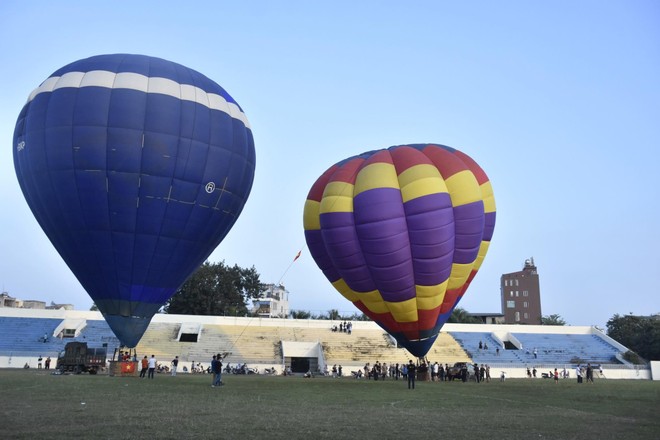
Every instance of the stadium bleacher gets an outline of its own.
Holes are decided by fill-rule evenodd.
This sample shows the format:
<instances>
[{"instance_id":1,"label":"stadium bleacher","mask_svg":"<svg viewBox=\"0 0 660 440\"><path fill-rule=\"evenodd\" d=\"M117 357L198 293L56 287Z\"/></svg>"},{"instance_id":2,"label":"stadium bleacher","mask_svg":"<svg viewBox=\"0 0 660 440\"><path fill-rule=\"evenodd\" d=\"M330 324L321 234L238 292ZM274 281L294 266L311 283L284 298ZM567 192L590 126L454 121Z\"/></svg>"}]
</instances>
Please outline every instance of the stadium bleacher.
<instances>
[{"instance_id":1,"label":"stadium bleacher","mask_svg":"<svg viewBox=\"0 0 660 440\"><path fill-rule=\"evenodd\" d=\"M91 347L101 347L107 343L108 353L112 354L119 342L105 321L95 320L84 320L78 335L74 337L64 337L62 332L55 333L62 325L65 320L54 318L0 317L0 346L0 357L7 357L7 365L11 366L13 358L38 357L57 359L59 354L68 342L88 342ZM14 367L22 367L24 363L20 362Z\"/></svg>"},{"instance_id":2,"label":"stadium bleacher","mask_svg":"<svg viewBox=\"0 0 660 440\"><path fill-rule=\"evenodd\" d=\"M53 333L62 320L60 319L41 319L6 317L1 317L0 322L0 355L15 355L21 353L41 353L45 356L55 354L62 350L65 344L57 338L53 337Z\"/></svg>"},{"instance_id":3,"label":"stadium bleacher","mask_svg":"<svg viewBox=\"0 0 660 440\"><path fill-rule=\"evenodd\" d=\"M522 345L518 347L506 347L490 332L451 332L452 336L463 346L470 356L473 362L491 364L521 364L530 365L534 364L547 365L582 364L586 363L599 364L620 364L616 357L619 350L602 339L593 334L572 334L522 333L515 332L510 334ZM499 355L495 350L499 347ZM478 348L481 342L482 348Z\"/></svg>"},{"instance_id":4,"label":"stadium bleacher","mask_svg":"<svg viewBox=\"0 0 660 440\"><path fill-rule=\"evenodd\" d=\"M525 361L519 354L517 350L507 350L500 341L496 340L490 332L450 332L449 334L462 346L469 356L472 362L490 364L518 364ZM482 349L479 349L479 343L482 343Z\"/></svg>"},{"instance_id":5,"label":"stadium bleacher","mask_svg":"<svg viewBox=\"0 0 660 440\"><path fill-rule=\"evenodd\" d=\"M582 364L586 363L597 364L615 364L620 362L616 359L617 349L594 335L558 334L546 334L514 333L515 337L522 343L523 360L528 363L555 364Z\"/></svg>"},{"instance_id":6,"label":"stadium bleacher","mask_svg":"<svg viewBox=\"0 0 660 440\"><path fill-rule=\"evenodd\" d=\"M336 364L351 368L378 361L389 364L405 362L412 357L407 351L397 346L393 339L373 322L356 322L351 333L332 331L330 321L208 317L165 315L156 315L136 348L139 357L153 354L162 364L169 365L170 360L178 355L183 365L195 361L207 365L215 353L232 352L225 362L248 364L260 368L284 365L283 342L298 342L319 343L321 350L320 359L330 365ZM618 359L622 348L593 333L589 328L580 329L572 328L564 333L559 326L553 334L545 327L535 330L534 326L446 325L425 357L431 361L450 364L462 362L518 367L533 365L573 365L578 363L607 364L622 364ZM120 343L100 314L93 312L77 312L70 317L64 312L52 313L42 311L32 316L15 317L0 308L0 365L17 367L18 361L10 362L14 358L56 357L69 341L87 342L91 347L106 346L110 358ZM194 332L186 338L182 338L182 333Z\"/></svg>"}]
</instances>

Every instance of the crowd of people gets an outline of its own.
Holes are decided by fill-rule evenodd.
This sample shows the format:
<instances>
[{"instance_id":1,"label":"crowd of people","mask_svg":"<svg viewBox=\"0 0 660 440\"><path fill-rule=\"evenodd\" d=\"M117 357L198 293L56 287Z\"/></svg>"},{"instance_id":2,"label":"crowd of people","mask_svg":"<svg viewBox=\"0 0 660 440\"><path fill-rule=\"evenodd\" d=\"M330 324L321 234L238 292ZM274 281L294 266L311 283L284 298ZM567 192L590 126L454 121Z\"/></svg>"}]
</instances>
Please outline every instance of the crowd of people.
<instances>
[{"instance_id":1,"label":"crowd of people","mask_svg":"<svg viewBox=\"0 0 660 440\"><path fill-rule=\"evenodd\" d=\"M412 379L433 382L443 382L448 381L454 378L458 378L465 382L472 378L479 383L484 381L489 383L491 379L490 370L490 366L486 364L467 364L466 362L459 372L454 371L450 372L451 367L447 364L443 364L438 362L432 362L426 359L413 362L389 363L377 361L373 363L366 363L362 369L351 371L351 377L358 379L364 378L375 381L384 380L407 380ZM342 377L342 367L335 364L332 368L332 377ZM327 366L324 374L327 374Z\"/></svg>"},{"instance_id":2,"label":"crowd of people","mask_svg":"<svg viewBox=\"0 0 660 440\"><path fill-rule=\"evenodd\" d=\"M582 383L586 380L587 383L594 383L594 371L597 368L589 363L585 364L587 365L577 365L574 370L576 377L578 383ZM546 373L542 372L540 377L547 379L553 379L557 381L560 379L566 379L570 377L570 370L566 368L560 370L556 368L554 370L550 370ZM537 378L538 369L534 366L530 370L530 366L526 368L526 373L528 378ZM603 378L605 377L603 371L602 366L598 366L598 371L599 377Z\"/></svg>"},{"instance_id":3,"label":"crowd of people","mask_svg":"<svg viewBox=\"0 0 660 440\"><path fill-rule=\"evenodd\" d=\"M332 326L331 329L332 332L344 332L350 334L352 333L352 329L353 323L344 321L339 324L339 326L335 325Z\"/></svg>"},{"instance_id":4,"label":"crowd of people","mask_svg":"<svg viewBox=\"0 0 660 440\"><path fill-rule=\"evenodd\" d=\"M140 369L139 378L149 378L153 379L155 373L170 373L174 378L177 374L179 363L179 357L175 356L170 363L169 367L158 362L154 354L149 357L145 355L140 362ZM221 381L222 367L222 361L227 354L219 354L213 355L209 366L205 367L199 362L192 361L189 369L185 365L182 372L199 373L208 373L213 375L212 386L221 386L225 384ZM119 359L123 361L130 361L136 359L130 356L126 357L124 353L120 352Z\"/></svg>"},{"instance_id":5,"label":"crowd of people","mask_svg":"<svg viewBox=\"0 0 660 440\"><path fill-rule=\"evenodd\" d=\"M575 369L575 371L577 378L577 383L583 383L585 379L587 383L594 383L594 373L595 367L588 363L586 366L578 364ZM603 371L602 366L598 366L599 377L603 378L605 377Z\"/></svg>"}]
</instances>

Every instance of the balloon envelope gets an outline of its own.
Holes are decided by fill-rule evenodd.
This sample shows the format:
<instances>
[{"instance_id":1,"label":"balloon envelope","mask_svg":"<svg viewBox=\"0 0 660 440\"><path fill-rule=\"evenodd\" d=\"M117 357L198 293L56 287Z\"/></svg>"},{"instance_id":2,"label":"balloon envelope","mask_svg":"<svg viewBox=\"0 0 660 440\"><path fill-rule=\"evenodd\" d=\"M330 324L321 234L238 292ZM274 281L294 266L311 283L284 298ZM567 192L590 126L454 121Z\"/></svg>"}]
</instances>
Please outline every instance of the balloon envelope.
<instances>
[{"instance_id":1,"label":"balloon envelope","mask_svg":"<svg viewBox=\"0 0 660 440\"><path fill-rule=\"evenodd\" d=\"M483 170L467 155L449 147L432 144L417 144L396 146L355 156L333 165L314 183L307 197L304 212L304 226L307 245L318 266L337 290L417 357L423 357L433 344L441 328L473 279L487 252L495 222L495 205L491 184Z\"/></svg>"},{"instance_id":2,"label":"balloon envelope","mask_svg":"<svg viewBox=\"0 0 660 440\"><path fill-rule=\"evenodd\" d=\"M251 190L255 167L254 141L247 118L235 100L219 85L196 71L166 60L140 55L116 54L96 56L74 62L56 71L31 93L17 120L13 140L15 169L21 189L40 226L91 297L122 344L129 347L136 346L153 316L187 278L219 244L236 221Z\"/></svg>"}]
</instances>

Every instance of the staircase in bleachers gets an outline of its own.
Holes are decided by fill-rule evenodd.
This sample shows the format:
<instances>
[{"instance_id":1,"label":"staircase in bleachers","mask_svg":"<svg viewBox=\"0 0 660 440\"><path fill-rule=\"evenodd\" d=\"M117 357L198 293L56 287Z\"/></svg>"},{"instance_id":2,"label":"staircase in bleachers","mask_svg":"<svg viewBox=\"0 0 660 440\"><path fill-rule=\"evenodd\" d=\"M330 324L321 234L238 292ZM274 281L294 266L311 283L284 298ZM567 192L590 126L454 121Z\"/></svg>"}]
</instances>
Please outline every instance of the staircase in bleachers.
<instances>
[{"instance_id":1,"label":"staircase in bleachers","mask_svg":"<svg viewBox=\"0 0 660 440\"><path fill-rule=\"evenodd\" d=\"M135 349L139 357L154 355L158 362L164 365L168 365L173 358L178 355L182 361L186 359L180 355L183 351L180 344L176 339L180 325L177 323L158 323L152 322L149 326L141 339ZM191 343L180 343L184 346Z\"/></svg>"},{"instance_id":2,"label":"staircase in bleachers","mask_svg":"<svg viewBox=\"0 0 660 440\"><path fill-rule=\"evenodd\" d=\"M104 320L87 320L85 326L76 340L85 340L89 341L90 345L94 347L102 346L103 343L108 344L109 349L114 350L114 348L119 346L119 341L114 334L108 325Z\"/></svg>"},{"instance_id":3,"label":"staircase in bleachers","mask_svg":"<svg viewBox=\"0 0 660 440\"><path fill-rule=\"evenodd\" d=\"M431 362L437 362L450 365L457 362L465 362L469 361L469 355L461 345L447 332L441 332L426 356Z\"/></svg>"},{"instance_id":4,"label":"staircase in bleachers","mask_svg":"<svg viewBox=\"0 0 660 440\"><path fill-rule=\"evenodd\" d=\"M517 350L508 350L501 346L497 340L488 332L450 332L451 336L460 344L470 357L472 362L480 364L518 364L523 361ZM482 348L478 348L481 342Z\"/></svg>"}]
</instances>

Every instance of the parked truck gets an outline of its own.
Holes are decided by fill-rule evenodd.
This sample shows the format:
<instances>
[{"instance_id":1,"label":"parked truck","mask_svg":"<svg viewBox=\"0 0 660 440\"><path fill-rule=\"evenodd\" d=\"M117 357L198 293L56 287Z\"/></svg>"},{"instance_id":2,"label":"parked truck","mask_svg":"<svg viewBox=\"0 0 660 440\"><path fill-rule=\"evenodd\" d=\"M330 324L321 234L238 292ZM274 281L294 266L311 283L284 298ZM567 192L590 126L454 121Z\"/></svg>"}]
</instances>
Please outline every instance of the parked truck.
<instances>
[{"instance_id":1,"label":"parked truck","mask_svg":"<svg viewBox=\"0 0 660 440\"><path fill-rule=\"evenodd\" d=\"M59 355L57 362L57 368L61 373L68 372L73 372L77 374L87 372L90 374L95 374L106 367L106 362L107 350L105 347L101 348L89 348L85 342L68 342L63 350Z\"/></svg>"}]
</instances>

